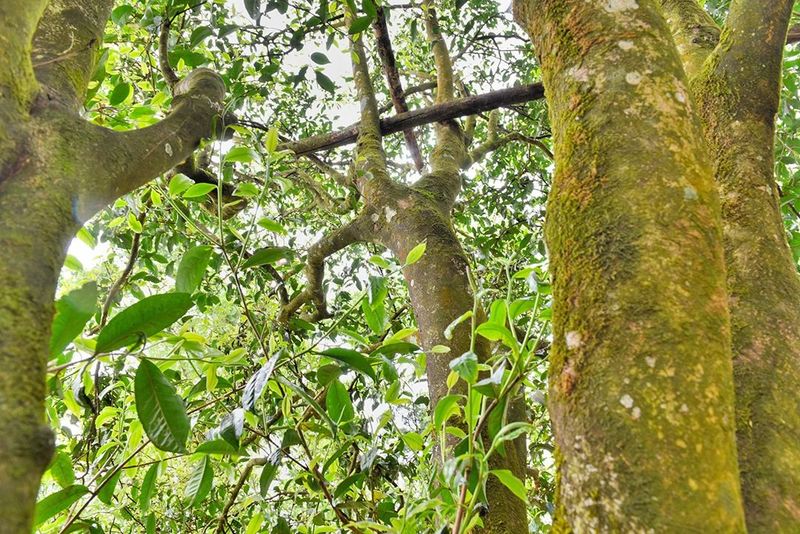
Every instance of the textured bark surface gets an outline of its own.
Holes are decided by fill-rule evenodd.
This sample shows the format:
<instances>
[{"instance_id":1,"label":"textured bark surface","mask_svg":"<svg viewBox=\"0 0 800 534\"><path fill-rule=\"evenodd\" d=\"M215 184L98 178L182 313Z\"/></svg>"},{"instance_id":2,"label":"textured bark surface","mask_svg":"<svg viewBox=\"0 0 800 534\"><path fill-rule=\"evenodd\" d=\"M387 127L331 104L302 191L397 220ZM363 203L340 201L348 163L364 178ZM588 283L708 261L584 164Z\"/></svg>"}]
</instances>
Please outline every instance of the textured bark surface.
<instances>
[{"instance_id":1,"label":"textured bark surface","mask_svg":"<svg viewBox=\"0 0 800 534\"><path fill-rule=\"evenodd\" d=\"M168 118L142 131L120 133L87 124L78 114L103 30L113 4L111 0L85 3L77 0L53 0L40 23L39 19L46 2L2 2L0 14L16 31L4 33L0 55L0 252L0 379L0 534L30 533L40 479L52 456L54 436L44 421L45 375L56 285L69 242L83 222L116 198L129 192L186 159L201 139L211 134L213 118L220 112L225 84L212 71L196 70L183 81ZM62 50L64 43L72 43L74 50Z\"/></svg>"},{"instance_id":2,"label":"textured bark surface","mask_svg":"<svg viewBox=\"0 0 800 534\"><path fill-rule=\"evenodd\" d=\"M529 32L541 62L554 137L556 173L548 205L546 228L553 280L554 314L549 406L559 452L557 531L672 532L696 531L743 532L744 528L734 436L733 390L719 205L714 189L712 169L681 62L657 3L652 0L610 0L603 2L516 0L515 17Z\"/></svg>"},{"instance_id":3,"label":"textured bark surface","mask_svg":"<svg viewBox=\"0 0 800 534\"><path fill-rule=\"evenodd\" d=\"M722 201L724 239L732 330L738 452L747 523L750 532L794 532L800 524L800 402L797 395L800 384L800 279L786 239L775 181L773 148L780 89L782 56L793 1L785 0L765 2L734 2L719 45L693 83L715 164L715 173Z\"/></svg>"}]
</instances>

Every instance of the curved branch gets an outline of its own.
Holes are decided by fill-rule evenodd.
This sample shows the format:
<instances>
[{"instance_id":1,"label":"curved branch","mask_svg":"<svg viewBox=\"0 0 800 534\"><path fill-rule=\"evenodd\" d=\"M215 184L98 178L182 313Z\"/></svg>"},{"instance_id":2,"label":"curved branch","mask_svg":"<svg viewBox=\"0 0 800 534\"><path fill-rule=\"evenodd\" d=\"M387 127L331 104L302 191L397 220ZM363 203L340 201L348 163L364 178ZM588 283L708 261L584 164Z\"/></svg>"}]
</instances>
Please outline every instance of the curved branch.
<instances>
[{"instance_id":1,"label":"curved branch","mask_svg":"<svg viewBox=\"0 0 800 534\"><path fill-rule=\"evenodd\" d=\"M179 81L179 79L169 62L168 52L169 50L169 33L172 19L165 16L160 29L159 38L159 66L163 76L171 91L174 91L174 87Z\"/></svg>"},{"instance_id":2,"label":"curved branch","mask_svg":"<svg viewBox=\"0 0 800 534\"><path fill-rule=\"evenodd\" d=\"M112 201L144 184L185 160L197 146L201 139L209 137L215 132L214 123L222 113L222 104L225 93L224 82L216 73L208 69L196 69L176 85L172 112L164 119L152 126L132 131L118 132L90 126L87 133L86 156L98 162L99 168L111 169L110 176L99 173L79 185L79 189L75 204L76 215L82 220L86 220Z\"/></svg>"},{"instance_id":3,"label":"curved branch","mask_svg":"<svg viewBox=\"0 0 800 534\"><path fill-rule=\"evenodd\" d=\"M325 236L309 248L307 256L305 272L307 281L306 288L291 300L282 308L279 319L286 324L290 318L299 308L308 303L314 303L315 311L304 318L312 323L331 316L327 309L324 287L324 262L328 257L352 244L367 241L368 221L365 211L353 221Z\"/></svg>"}]
</instances>

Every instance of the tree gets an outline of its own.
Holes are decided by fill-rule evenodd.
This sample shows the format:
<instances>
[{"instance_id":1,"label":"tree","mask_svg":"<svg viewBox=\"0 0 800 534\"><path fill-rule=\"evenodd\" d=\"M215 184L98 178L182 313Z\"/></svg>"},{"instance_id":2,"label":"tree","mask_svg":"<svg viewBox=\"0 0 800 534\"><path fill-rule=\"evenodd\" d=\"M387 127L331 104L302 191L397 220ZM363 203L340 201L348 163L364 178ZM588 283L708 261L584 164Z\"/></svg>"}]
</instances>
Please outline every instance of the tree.
<instances>
[{"instance_id":1,"label":"tree","mask_svg":"<svg viewBox=\"0 0 800 534\"><path fill-rule=\"evenodd\" d=\"M693 0L515 1L514 15L531 42L493 0L399 4L286 0L232 2L173 0L138 2L44 0L0 6L10 32L0 57L0 328L0 509L4 532L130 531L301 532L485 532L639 530L791 531L798 522L796 405L800 236L796 166L797 51L782 58L792 2L705 2L705 10Z\"/></svg>"},{"instance_id":2,"label":"tree","mask_svg":"<svg viewBox=\"0 0 800 534\"><path fill-rule=\"evenodd\" d=\"M768 532L793 530L798 523L796 466L798 425L795 392L798 375L797 267L786 244L774 176L773 142L780 89L781 59L793 2L733 2L723 29L695 2L663 0L597 3L519 1L515 5L517 18L527 29L541 60L553 128L557 170L548 210L548 239L554 283L554 346L551 355L551 414L560 451L561 529L687 529L703 527L724 531L744 531Z\"/></svg>"},{"instance_id":3,"label":"tree","mask_svg":"<svg viewBox=\"0 0 800 534\"><path fill-rule=\"evenodd\" d=\"M346 14L353 41L354 73L362 107L357 157L350 177L312 156L313 162L364 199L361 216L308 249L308 287L289 298L280 274L270 265L286 252L270 247L233 258L222 227L228 215L226 201L244 205L246 194L216 181L206 168L209 161L186 156L229 115L222 112L223 82L212 70L196 69L179 81L168 59L170 25L191 8L169 2L160 25L160 64L166 88L174 95L170 116L149 127L119 133L87 123L78 113L84 98L94 96L105 75L103 57L96 63L107 17L123 23L133 10L126 4L111 12L112 2L90 6L68 1L49 3L44 13L15 5L7 10L29 29L16 36L21 49L7 61L5 112L8 116L2 194L4 247L16 253L4 259L3 286L18 289L8 296L2 323L11 334L3 341L3 360L7 361L2 428L6 437L0 460L8 532L25 531L32 520L34 496L52 454L51 432L42 426L44 355L58 356L94 313L95 287L87 284L61 298L52 333L50 304L70 238L100 209L174 166L182 172L170 181L169 193L195 199L217 189L219 237L189 217L189 209L173 201L173 209L218 249L236 281L244 314L268 363L246 383L243 405L252 411L281 356L271 352L243 294L236 269L260 266L281 285L281 320L293 331L292 314L310 300L317 308L307 319L316 321L327 317L321 277L325 257L356 241L377 241L407 260L404 274L411 283L412 304L419 324L421 345L430 351L427 369L432 407L446 396L446 413L435 432L467 433L468 458L458 470L481 475L482 484L454 479L456 523L473 526L478 519L475 498L488 499L490 512L484 523L488 532L511 532L526 528L526 512L520 489L525 473L519 430L501 434L506 412L521 416L514 400L529 355L513 341L516 368L486 383L500 389L488 395L488 409L456 417L457 426L446 425L461 397L472 400L479 364L488 369L499 360L490 357L487 339L498 339L493 333L476 340L475 326L485 318L468 279L468 262L451 226L450 213L459 191L460 172L490 152L523 136L497 137L497 116L490 120L488 142L468 153L466 135L453 118L542 95L538 86L455 102L455 79L433 6L424 6L427 31L436 61L438 106L421 115L426 122L440 119L431 170L411 188L389 180L382 147L378 109L357 27L366 17ZM119 408L103 404L98 388L105 377L103 355L143 341L178 320L192 304L186 291L195 289L209 260L208 248L196 247L186 252L177 274L177 293L147 298L109 320L110 311L129 278L142 246L141 235L148 207L162 205L158 192L152 191L138 216L128 213L131 258L119 279L111 286L93 331L99 332L91 357L85 360L72 359L73 352L50 370L58 387L60 371L84 365L62 406L80 416L81 403L93 413L84 437L70 455L59 452L49 470L67 468L78 449L102 443L100 419ZM188 422L186 411L161 369L144 358L136 369L134 389L137 416L150 442L163 451L184 452ZM349 433L342 416L352 410L335 376L322 383L327 416L301 386L278 379L275 387L292 389L332 425L331 437L337 437L337 425ZM90 489L60 471L52 474L64 488L38 502L35 526L80 500ZM112 468L98 471L89 498L64 520L63 530L70 528L89 504L110 486L112 492L126 463L149 444L131 441L132 455ZM383 12L369 12L367 24L374 19L381 54L398 111L405 111ZM408 352L407 344L387 343L380 280L375 280L365 303L380 335L374 355ZM363 530L332 497L323 473L313 463L304 469L315 480L342 526L357 533ZM375 378L371 360L351 351L322 353ZM207 455L189 482L195 498L208 491L213 476ZM239 445L242 411L236 411L209 434L227 439L232 426L235 450ZM140 509L147 512L160 463L154 463L138 488ZM279 450L289 458L287 439L299 439L311 461L315 460L301 427L305 414ZM117 83L107 98L113 106L131 96L130 83ZM223 531L241 486L240 481L220 515L218 531ZM441 355L446 342L465 361L451 373L450 357ZM253 149L227 154L227 162L250 161ZM412 131L406 126L406 137L420 171L421 161ZM245 466L242 483L255 466L278 467L256 457ZM271 130L266 141L268 156L275 152L277 135ZM272 424L290 416L291 403L276 414ZM459 441L445 440L439 443L443 454ZM116 381L129 351L113 367ZM447 325L468 311L475 319ZM327 91L330 80L319 72L316 79ZM505 334L505 311L495 327ZM398 375L390 361L385 376ZM454 390L450 376L465 381ZM487 462L497 473L488 480ZM311 188L324 199L324 190Z\"/></svg>"}]
</instances>

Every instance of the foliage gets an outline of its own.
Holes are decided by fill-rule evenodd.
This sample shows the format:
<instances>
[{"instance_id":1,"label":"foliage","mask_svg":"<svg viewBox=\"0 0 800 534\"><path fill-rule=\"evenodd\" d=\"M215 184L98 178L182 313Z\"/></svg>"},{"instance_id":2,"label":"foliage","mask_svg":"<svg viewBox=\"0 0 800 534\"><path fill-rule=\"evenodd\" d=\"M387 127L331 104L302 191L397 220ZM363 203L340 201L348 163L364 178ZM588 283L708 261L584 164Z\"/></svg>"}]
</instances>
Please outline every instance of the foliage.
<instances>
[{"instance_id":1,"label":"foliage","mask_svg":"<svg viewBox=\"0 0 800 534\"><path fill-rule=\"evenodd\" d=\"M36 518L42 532L56 532L76 524L94 532L335 532L341 528L336 511L345 510L362 531L435 532L454 521L463 483L470 489L463 525L472 526L480 519L481 486L492 475L528 502L532 530L548 530L553 510L553 448L545 407L550 309L546 253L541 231L552 167L546 110L540 102L503 110L499 128L539 141L505 145L468 171L453 223L473 264L475 293L489 317L467 316L473 334L495 342L491 360L480 364L472 353L452 354L450 384L468 383L462 404L458 392L443 398L430 416L424 375L426 356L419 348L401 267L426 254L424 243L402 259L371 246L355 246L327 260L327 294L334 317L315 324L296 317L287 329L278 321L282 291L292 296L304 288L303 267L308 245L357 213L358 196L337 182L336 173L346 173L351 149L344 147L323 155L322 166L281 151L277 139L297 139L330 131L356 121L346 35L368 31L377 6L370 0L358 3L359 16L346 28L336 2L129 0L115 7L84 107L95 124L122 130L152 124L169 109L172 94L157 69L158 33L165 16L173 18L169 60L180 76L201 65L218 71L227 83L230 109L239 119L232 138L200 148L211 173L236 191L232 201L219 185L196 183L181 174L169 175L118 201L81 230L67 260L61 282L48 379L47 419L57 434L57 453L45 476ZM511 22L509 7L487 0L460 0L440 6L441 29L448 39L463 94L475 94L539 79L527 41ZM782 204L795 257L800 259L799 184L797 166L798 51L788 47L777 162ZM398 67L408 88L429 82L433 66L417 6L402 5L388 10ZM489 470L487 460L525 432L532 476L524 484L506 470ZM398 181L409 182L416 177L401 135L384 139ZM505 424L506 399L524 385L528 424ZM432 103L430 91L408 95L411 109ZM479 142L490 135L488 117L478 117L474 135ZM424 154L433 142L432 127L416 129ZM372 79L383 102L388 102L388 88L377 68ZM437 458L455 439L457 452L437 469ZM222 217L230 202L246 205L232 217ZM477 437L485 427L493 438L487 446Z\"/></svg>"}]
</instances>

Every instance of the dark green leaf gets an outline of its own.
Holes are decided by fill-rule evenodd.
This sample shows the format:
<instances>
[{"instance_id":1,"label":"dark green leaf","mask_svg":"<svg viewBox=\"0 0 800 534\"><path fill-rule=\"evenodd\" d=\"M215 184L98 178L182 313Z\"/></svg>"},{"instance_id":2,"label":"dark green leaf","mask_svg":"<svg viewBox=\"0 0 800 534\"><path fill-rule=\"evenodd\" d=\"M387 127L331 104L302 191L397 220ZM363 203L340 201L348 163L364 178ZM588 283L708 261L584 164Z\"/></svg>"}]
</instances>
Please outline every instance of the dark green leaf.
<instances>
[{"instance_id":1,"label":"dark green leaf","mask_svg":"<svg viewBox=\"0 0 800 534\"><path fill-rule=\"evenodd\" d=\"M373 19L373 17L367 15L356 18L349 27L348 32L351 35L357 34L362 32L367 29L370 25Z\"/></svg>"},{"instance_id":2,"label":"dark green leaf","mask_svg":"<svg viewBox=\"0 0 800 534\"><path fill-rule=\"evenodd\" d=\"M188 506L195 507L201 504L212 488L213 482L213 470L209 456L205 455L196 465L187 483L184 498Z\"/></svg>"},{"instance_id":3,"label":"dark green leaf","mask_svg":"<svg viewBox=\"0 0 800 534\"><path fill-rule=\"evenodd\" d=\"M212 247L203 245L194 247L188 250L183 256L179 265L176 277L176 291L183 293L192 293L198 288L204 276L211 257Z\"/></svg>"},{"instance_id":4,"label":"dark green leaf","mask_svg":"<svg viewBox=\"0 0 800 534\"><path fill-rule=\"evenodd\" d=\"M192 307L193 303L190 295L186 293L169 293L150 296L143 299L122 311L112 318L99 334L95 350L96 354L110 352L129 345L160 332L182 317Z\"/></svg>"},{"instance_id":5,"label":"dark green leaf","mask_svg":"<svg viewBox=\"0 0 800 534\"><path fill-rule=\"evenodd\" d=\"M336 380L330 383L326 397L326 405L328 413L333 421L339 425L354 419L354 412L349 393L343 384L340 381Z\"/></svg>"},{"instance_id":6,"label":"dark green leaf","mask_svg":"<svg viewBox=\"0 0 800 534\"><path fill-rule=\"evenodd\" d=\"M278 469L280 465L280 456L279 452L272 455L264 466L261 473L259 481L260 489L260 494L265 498L268 494L269 488L277 474Z\"/></svg>"},{"instance_id":7,"label":"dark green leaf","mask_svg":"<svg viewBox=\"0 0 800 534\"><path fill-rule=\"evenodd\" d=\"M325 74L320 71L315 71L316 80L319 85L325 90L331 93L335 93L336 89L336 85Z\"/></svg>"},{"instance_id":8,"label":"dark green leaf","mask_svg":"<svg viewBox=\"0 0 800 534\"><path fill-rule=\"evenodd\" d=\"M351 349L341 348L331 348L322 352L323 355L341 362L377 381L377 376L372 365L374 360L358 352Z\"/></svg>"},{"instance_id":9,"label":"dark green leaf","mask_svg":"<svg viewBox=\"0 0 800 534\"><path fill-rule=\"evenodd\" d=\"M155 483L157 478L160 461L150 466L150 467L146 473L139 491L139 502L138 500L139 507L142 512L147 512L150 508L150 502L155 492L156 485Z\"/></svg>"},{"instance_id":10,"label":"dark green leaf","mask_svg":"<svg viewBox=\"0 0 800 534\"><path fill-rule=\"evenodd\" d=\"M330 61L326 55L322 53L318 52L315 52L310 55L311 60L318 64L322 65L330 63Z\"/></svg>"},{"instance_id":11,"label":"dark green leaf","mask_svg":"<svg viewBox=\"0 0 800 534\"><path fill-rule=\"evenodd\" d=\"M292 250L284 247L266 247L258 250L242 264L242 268L254 267L269 264L273 264L283 259L292 257Z\"/></svg>"},{"instance_id":12,"label":"dark green leaf","mask_svg":"<svg viewBox=\"0 0 800 534\"><path fill-rule=\"evenodd\" d=\"M142 359L136 372L134 385L137 414L147 435L156 447L162 450L173 452L185 452L185 444L189 434L190 424L183 401L177 394L171 383L166 379L157 366L148 360Z\"/></svg>"},{"instance_id":13,"label":"dark green leaf","mask_svg":"<svg viewBox=\"0 0 800 534\"><path fill-rule=\"evenodd\" d=\"M478 359L476 353L469 351L450 361L449 367L459 375L463 379L470 384L474 383L478 375Z\"/></svg>"},{"instance_id":14,"label":"dark green leaf","mask_svg":"<svg viewBox=\"0 0 800 534\"><path fill-rule=\"evenodd\" d=\"M131 92L131 85L126 82L122 82L114 88L109 96L109 103L112 107L118 105L127 99Z\"/></svg>"}]
</instances>

